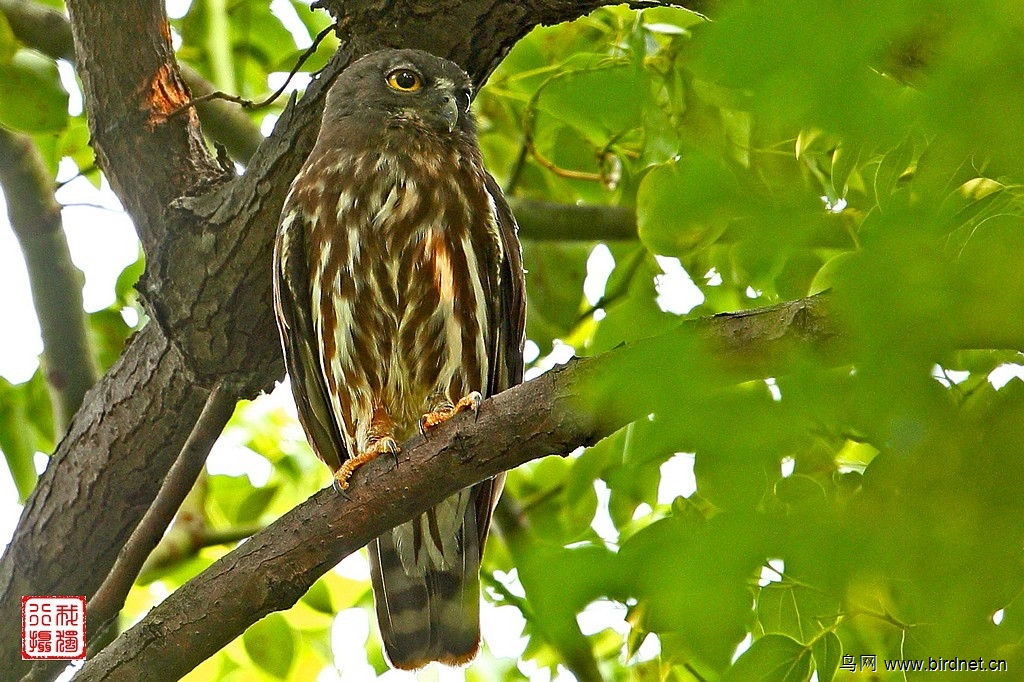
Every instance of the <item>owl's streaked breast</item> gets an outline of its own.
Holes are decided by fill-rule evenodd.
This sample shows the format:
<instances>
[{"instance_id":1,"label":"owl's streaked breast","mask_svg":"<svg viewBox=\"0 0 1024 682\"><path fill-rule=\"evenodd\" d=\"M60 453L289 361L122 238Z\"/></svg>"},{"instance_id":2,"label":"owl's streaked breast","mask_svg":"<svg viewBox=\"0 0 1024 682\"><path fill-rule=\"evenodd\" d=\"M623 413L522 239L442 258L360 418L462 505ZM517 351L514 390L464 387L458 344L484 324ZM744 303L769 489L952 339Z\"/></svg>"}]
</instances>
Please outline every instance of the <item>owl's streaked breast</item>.
<instances>
[{"instance_id":1,"label":"owl's streaked breast","mask_svg":"<svg viewBox=\"0 0 1024 682\"><path fill-rule=\"evenodd\" d=\"M499 254L494 206L470 164L453 156L416 164L410 158L379 154L333 158L318 176L326 180L312 192L295 193L289 200L304 212L310 225L309 264L313 318L318 337L324 340L321 357L332 358L331 366L324 368L336 413L345 416L346 443L352 451L365 450L369 417L380 406L388 410L400 440L413 434L420 416L445 400L453 402L472 390L485 391L489 368L489 298L497 289Z\"/></svg>"}]
</instances>

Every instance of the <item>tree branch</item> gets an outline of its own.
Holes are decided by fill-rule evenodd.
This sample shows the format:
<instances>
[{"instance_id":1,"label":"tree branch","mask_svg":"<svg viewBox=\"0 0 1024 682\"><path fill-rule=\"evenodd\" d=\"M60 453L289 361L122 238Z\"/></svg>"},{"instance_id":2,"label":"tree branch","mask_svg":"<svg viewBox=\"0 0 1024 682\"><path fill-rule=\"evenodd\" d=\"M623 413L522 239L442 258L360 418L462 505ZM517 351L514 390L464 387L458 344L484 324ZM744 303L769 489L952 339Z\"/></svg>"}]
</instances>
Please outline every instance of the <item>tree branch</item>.
<instances>
[{"instance_id":1,"label":"tree branch","mask_svg":"<svg viewBox=\"0 0 1024 682\"><path fill-rule=\"evenodd\" d=\"M520 228L520 238L537 241L613 241L637 239L637 228L635 211L617 206L569 205L510 197L509 202Z\"/></svg>"},{"instance_id":2,"label":"tree branch","mask_svg":"<svg viewBox=\"0 0 1024 682\"><path fill-rule=\"evenodd\" d=\"M154 501L119 554L113 568L88 604L88 630L91 640L88 654L92 655L110 641L108 629L123 607L130 590L147 559L161 540L167 528L184 499L188 496L204 466L211 447L234 411L235 400L223 385L219 385L209 394L202 412L180 454L168 473ZM67 661L51 661L36 661L22 682L47 682L57 678L67 666Z\"/></svg>"},{"instance_id":3,"label":"tree branch","mask_svg":"<svg viewBox=\"0 0 1024 682\"><path fill-rule=\"evenodd\" d=\"M212 99L197 103L196 108L205 134L215 141L224 145L230 157L238 163L245 165L255 153L264 138L259 128L241 107L229 102ZM200 97L215 92L214 86L188 64L181 64L182 76L190 89L193 97Z\"/></svg>"},{"instance_id":4,"label":"tree branch","mask_svg":"<svg viewBox=\"0 0 1024 682\"><path fill-rule=\"evenodd\" d=\"M198 117L193 113L169 118L170 113L188 101L189 95L178 68L171 41L170 26L161 0L122 0L118 12L111 12L108 3L95 0L72 0L67 3L74 38L77 68L82 84L97 162L133 220L146 254L154 253L169 229L163 213L175 198L195 193L200 188L225 181L224 172L208 152L199 130Z\"/></svg>"},{"instance_id":5,"label":"tree branch","mask_svg":"<svg viewBox=\"0 0 1024 682\"><path fill-rule=\"evenodd\" d=\"M0 563L0 669L10 671L13 678L24 674L28 668L18 655L20 596L44 594L94 594L159 488L161 480L173 462L199 414L208 392L195 384L182 359L156 325L150 324L133 338L126 352L91 392L74 419L27 502L14 535Z\"/></svg>"},{"instance_id":6,"label":"tree branch","mask_svg":"<svg viewBox=\"0 0 1024 682\"><path fill-rule=\"evenodd\" d=\"M87 391L96 381L97 373L86 327L82 294L82 275L72 262L61 218L61 208L54 198L53 182L38 151L30 137L0 128L0 184L6 197L10 223L21 247L28 272L35 309L39 319L44 348L44 368L54 407L56 433L59 439L71 417L79 408Z\"/></svg>"},{"instance_id":7,"label":"tree branch","mask_svg":"<svg viewBox=\"0 0 1024 682\"><path fill-rule=\"evenodd\" d=\"M686 322L667 334L633 343L597 357L577 360L485 401L475 422L471 417L454 419L426 438L411 438L397 458L380 457L358 470L345 496L326 488L279 519L180 588L92 660L88 661L74 680L177 680L266 614L292 606L321 575L382 532L426 510L459 489L527 461L552 454L566 455L579 446L589 446L635 418L666 407L676 410L688 400L702 400L709 385L721 388L742 380L784 374L813 344L816 356L835 362L844 358L839 333L830 326L825 299L818 297L740 314L718 316ZM639 386L655 376L664 381L666 372L681 392L661 400L643 391L628 392L626 399L585 401L580 397L607 394L606 377L619 375L626 368ZM671 367L649 362L652 357L672 357Z\"/></svg>"},{"instance_id":8,"label":"tree branch","mask_svg":"<svg viewBox=\"0 0 1024 682\"><path fill-rule=\"evenodd\" d=\"M250 524L220 528L210 528L206 526L206 520L201 518L191 518L179 529L180 520L190 501L186 499L176 519L167 534L156 547L141 569L137 580L138 584L147 584L157 579L173 568L197 556L202 549L220 545L235 544L252 536L263 528L264 524ZM205 498L201 497L195 504L200 507ZM202 479L199 480L196 490L201 488Z\"/></svg>"}]
</instances>

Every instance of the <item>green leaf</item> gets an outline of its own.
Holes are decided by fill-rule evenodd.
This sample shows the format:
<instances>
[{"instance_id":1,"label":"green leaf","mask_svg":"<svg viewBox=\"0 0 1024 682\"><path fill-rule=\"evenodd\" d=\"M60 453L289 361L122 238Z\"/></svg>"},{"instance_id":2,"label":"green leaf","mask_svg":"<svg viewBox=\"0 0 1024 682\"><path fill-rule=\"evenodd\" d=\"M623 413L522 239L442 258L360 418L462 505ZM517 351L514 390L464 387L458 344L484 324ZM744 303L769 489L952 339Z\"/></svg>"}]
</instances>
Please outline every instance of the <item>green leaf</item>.
<instances>
[{"instance_id":1,"label":"green leaf","mask_svg":"<svg viewBox=\"0 0 1024 682\"><path fill-rule=\"evenodd\" d=\"M834 152L832 157L831 178L832 185L838 197L845 197L848 190L848 179L859 161L860 149L856 144L844 144L839 145Z\"/></svg>"},{"instance_id":2,"label":"green leaf","mask_svg":"<svg viewBox=\"0 0 1024 682\"><path fill-rule=\"evenodd\" d=\"M592 247L586 244L552 244L542 247L538 244L528 242L523 247L524 265L530 274L527 280L527 294L531 313L527 320L529 337L539 345L543 354L548 353L553 338L565 338L579 320L584 302L582 285L586 277L586 263Z\"/></svg>"},{"instance_id":3,"label":"green leaf","mask_svg":"<svg viewBox=\"0 0 1024 682\"><path fill-rule=\"evenodd\" d=\"M35 439L30 421L26 417L26 401L28 397L23 385L15 386L0 377L0 447L3 451L10 472L18 491L19 502L24 503L36 484L37 476L34 465Z\"/></svg>"},{"instance_id":4,"label":"green leaf","mask_svg":"<svg viewBox=\"0 0 1024 682\"><path fill-rule=\"evenodd\" d=\"M671 26L684 30L707 21L700 14L683 8L673 7L653 7L643 10L642 14L647 30L653 30L649 25L654 24L660 26Z\"/></svg>"},{"instance_id":5,"label":"green leaf","mask_svg":"<svg viewBox=\"0 0 1024 682\"><path fill-rule=\"evenodd\" d=\"M703 157L687 157L679 161L662 165L651 170L640 184L637 197L637 213L638 229L641 240L651 252L684 258L696 250L712 245L725 230L730 220L741 212L742 200L734 176L723 163Z\"/></svg>"},{"instance_id":6,"label":"green leaf","mask_svg":"<svg viewBox=\"0 0 1024 682\"><path fill-rule=\"evenodd\" d=\"M771 583L760 589L757 599L758 620L764 632L768 633L783 634L800 642L808 643L837 618L840 607L839 602L823 591L785 580L783 582Z\"/></svg>"},{"instance_id":7,"label":"green leaf","mask_svg":"<svg viewBox=\"0 0 1024 682\"><path fill-rule=\"evenodd\" d=\"M821 143L825 138L823 131L816 129L802 129L797 137L795 149L796 158L800 159L802 157L812 150L819 148Z\"/></svg>"},{"instance_id":8,"label":"green leaf","mask_svg":"<svg viewBox=\"0 0 1024 682\"><path fill-rule=\"evenodd\" d=\"M119 358L123 351L127 340L132 331L126 322L119 309L115 307L111 307L87 314L89 330L99 367L104 370L110 367Z\"/></svg>"},{"instance_id":9,"label":"green leaf","mask_svg":"<svg viewBox=\"0 0 1024 682\"><path fill-rule=\"evenodd\" d=\"M744 635L751 615L749 581L756 568L763 560L762 538L766 535L754 516L722 513L707 521L693 515L669 517L655 522L626 540L620 550L620 572L637 604L636 625L645 631L677 633L697 658L716 669L724 668Z\"/></svg>"},{"instance_id":10,"label":"green leaf","mask_svg":"<svg viewBox=\"0 0 1024 682\"><path fill-rule=\"evenodd\" d=\"M842 656L842 644L838 636L834 632L830 631L825 633L812 644L812 651L819 682L832 682L838 669Z\"/></svg>"},{"instance_id":11,"label":"green leaf","mask_svg":"<svg viewBox=\"0 0 1024 682\"><path fill-rule=\"evenodd\" d=\"M61 131L68 123L68 95L61 84L55 62L28 50L20 50L7 63L0 63L0 124L13 129L35 133Z\"/></svg>"},{"instance_id":12,"label":"green leaf","mask_svg":"<svg viewBox=\"0 0 1024 682\"><path fill-rule=\"evenodd\" d=\"M239 506L237 512L237 520L242 524L258 522L276 496L279 490L277 486L269 485L263 487L255 488L245 499Z\"/></svg>"},{"instance_id":13,"label":"green leaf","mask_svg":"<svg viewBox=\"0 0 1024 682\"><path fill-rule=\"evenodd\" d=\"M874 189L876 200L881 205L885 205L894 191L897 182L901 176L909 167L913 153L913 142L908 136L897 146L886 153L879 164L874 181Z\"/></svg>"},{"instance_id":14,"label":"green leaf","mask_svg":"<svg viewBox=\"0 0 1024 682\"><path fill-rule=\"evenodd\" d=\"M209 493L207 497L207 507L211 522L215 525L228 525L233 526L244 525L252 520L243 517L243 506L257 490L251 483L247 476L212 475L208 477Z\"/></svg>"},{"instance_id":15,"label":"green leaf","mask_svg":"<svg viewBox=\"0 0 1024 682\"><path fill-rule=\"evenodd\" d=\"M229 10L234 45L236 68L241 61L254 61L265 70L288 70L294 65L283 60L292 55L296 47L292 36L282 23L270 10L269 5L264 3L247 2L237 4Z\"/></svg>"},{"instance_id":16,"label":"green leaf","mask_svg":"<svg viewBox=\"0 0 1024 682\"><path fill-rule=\"evenodd\" d=\"M792 506L807 506L820 509L826 505L826 492L820 483L812 477L804 474L796 474L779 480L776 484L775 491L780 501Z\"/></svg>"},{"instance_id":17,"label":"green leaf","mask_svg":"<svg viewBox=\"0 0 1024 682\"><path fill-rule=\"evenodd\" d=\"M19 44L12 30L9 22L3 11L0 11L0 64L8 63L13 57L18 50Z\"/></svg>"},{"instance_id":18,"label":"green leaf","mask_svg":"<svg viewBox=\"0 0 1024 682\"><path fill-rule=\"evenodd\" d=\"M328 614L333 616L336 612L332 602L330 590L323 579L314 583L312 587L308 590L301 600L315 610L321 613Z\"/></svg>"},{"instance_id":19,"label":"green leaf","mask_svg":"<svg viewBox=\"0 0 1024 682\"><path fill-rule=\"evenodd\" d=\"M791 638L780 635L769 634L755 641L748 650L740 656L724 677L724 682L807 682L810 676L811 660L811 651Z\"/></svg>"},{"instance_id":20,"label":"green leaf","mask_svg":"<svg viewBox=\"0 0 1024 682\"><path fill-rule=\"evenodd\" d=\"M88 175L90 169L95 166L95 154L90 144L91 134L84 116L69 119L68 125L61 135L58 150L60 158L69 157L74 160L80 171Z\"/></svg>"},{"instance_id":21,"label":"green leaf","mask_svg":"<svg viewBox=\"0 0 1024 682\"><path fill-rule=\"evenodd\" d=\"M649 100L649 85L646 73L626 63L604 67L588 68L564 72L550 79L541 90L537 99L537 108L561 122L577 129L595 144L602 144L614 136L641 125L643 118L643 111Z\"/></svg>"},{"instance_id":22,"label":"green leaf","mask_svg":"<svg viewBox=\"0 0 1024 682\"><path fill-rule=\"evenodd\" d=\"M134 303L137 298L135 287L145 269L145 257L140 248L139 257L135 262L129 265L119 274L115 284L115 293L118 301L125 305L130 305Z\"/></svg>"},{"instance_id":23,"label":"green leaf","mask_svg":"<svg viewBox=\"0 0 1024 682\"><path fill-rule=\"evenodd\" d=\"M560 517L568 537L574 540L590 531L590 526L597 510L598 502L594 484L596 473L590 465L592 459L581 456L574 461L569 473L562 496L563 505Z\"/></svg>"},{"instance_id":24,"label":"green leaf","mask_svg":"<svg viewBox=\"0 0 1024 682\"><path fill-rule=\"evenodd\" d=\"M295 655L295 639L293 631L282 614L274 613L265 617L247 629L242 638L245 649L250 658L263 670L279 679L286 679L291 668Z\"/></svg>"},{"instance_id":25,"label":"green leaf","mask_svg":"<svg viewBox=\"0 0 1024 682\"><path fill-rule=\"evenodd\" d=\"M36 484L37 476L34 462L35 452L51 453L55 445L51 402L48 385L41 369L37 370L27 382L12 385L0 376L0 447L3 451L9 470L17 488L20 502L24 502Z\"/></svg>"}]
</instances>

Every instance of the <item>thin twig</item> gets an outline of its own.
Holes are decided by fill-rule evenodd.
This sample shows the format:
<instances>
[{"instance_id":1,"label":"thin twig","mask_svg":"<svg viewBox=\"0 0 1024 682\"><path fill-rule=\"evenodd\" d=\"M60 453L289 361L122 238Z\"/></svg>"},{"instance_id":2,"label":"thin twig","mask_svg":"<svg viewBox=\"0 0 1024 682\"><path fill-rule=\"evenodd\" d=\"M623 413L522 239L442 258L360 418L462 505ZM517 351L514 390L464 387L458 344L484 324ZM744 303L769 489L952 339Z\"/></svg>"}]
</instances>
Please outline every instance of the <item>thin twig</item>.
<instances>
[{"instance_id":1,"label":"thin twig","mask_svg":"<svg viewBox=\"0 0 1024 682\"><path fill-rule=\"evenodd\" d=\"M174 532L173 527L150 556L140 571L136 583L145 585L151 582L175 567L182 564L198 555L199 551L205 548L221 545L235 544L252 536L263 528L264 524L248 524L221 529L208 529L204 527L196 533L189 534L183 545L165 551L161 549Z\"/></svg>"},{"instance_id":2,"label":"thin twig","mask_svg":"<svg viewBox=\"0 0 1024 682\"><path fill-rule=\"evenodd\" d=\"M97 164L93 163L83 168L80 168L78 172L70 178L64 181L55 183L55 191L58 191L70 183L94 171L98 170Z\"/></svg>"},{"instance_id":3,"label":"thin twig","mask_svg":"<svg viewBox=\"0 0 1024 682\"><path fill-rule=\"evenodd\" d=\"M318 33L312 44L300 57L289 73L283 84L277 90L264 100L257 102L239 96L226 93L222 91L216 91L191 99L186 103L170 112L167 117L169 119L198 104L212 100L223 100L238 104L246 109L257 110L268 106L278 99L285 91L294 77L304 64L317 50L321 42L338 27L336 22Z\"/></svg>"},{"instance_id":4,"label":"thin twig","mask_svg":"<svg viewBox=\"0 0 1024 682\"><path fill-rule=\"evenodd\" d=\"M526 144L527 148L531 155L539 164L553 173L561 177L580 180L602 182L604 178L603 174L561 168L551 161L542 156L536 149L532 141L532 138L528 138Z\"/></svg>"}]
</instances>

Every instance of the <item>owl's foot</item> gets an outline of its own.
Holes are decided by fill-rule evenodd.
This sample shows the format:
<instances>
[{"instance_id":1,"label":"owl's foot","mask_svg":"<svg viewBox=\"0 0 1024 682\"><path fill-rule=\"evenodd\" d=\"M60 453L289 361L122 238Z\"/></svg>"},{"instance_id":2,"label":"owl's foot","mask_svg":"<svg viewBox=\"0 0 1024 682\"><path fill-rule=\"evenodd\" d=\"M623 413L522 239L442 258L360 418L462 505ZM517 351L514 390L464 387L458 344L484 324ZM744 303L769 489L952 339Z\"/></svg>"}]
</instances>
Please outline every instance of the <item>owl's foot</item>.
<instances>
[{"instance_id":1,"label":"owl's foot","mask_svg":"<svg viewBox=\"0 0 1024 682\"><path fill-rule=\"evenodd\" d=\"M384 453L396 455L401 451L394 438L390 436L385 436L372 443L366 451L344 461L341 466L334 474L336 486L343 490L349 486L349 479L356 469Z\"/></svg>"},{"instance_id":2,"label":"owl's foot","mask_svg":"<svg viewBox=\"0 0 1024 682\"><path fill-rule=\"evenodd\" d=\"M457 414L467 410L472 410L474 414L478 413L481 404L483 399L481 393L477 391L472 391L450 407L444 407L425 414L420 419L419 426L421 434L426 435L427 431L449 420Z\"/></svg>"}]
</instances>

